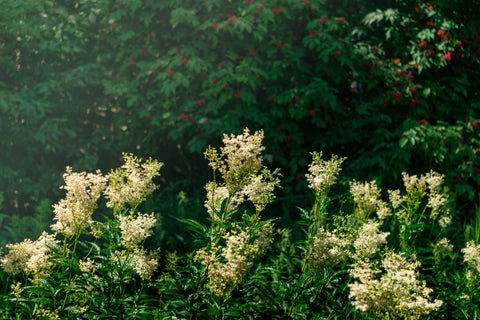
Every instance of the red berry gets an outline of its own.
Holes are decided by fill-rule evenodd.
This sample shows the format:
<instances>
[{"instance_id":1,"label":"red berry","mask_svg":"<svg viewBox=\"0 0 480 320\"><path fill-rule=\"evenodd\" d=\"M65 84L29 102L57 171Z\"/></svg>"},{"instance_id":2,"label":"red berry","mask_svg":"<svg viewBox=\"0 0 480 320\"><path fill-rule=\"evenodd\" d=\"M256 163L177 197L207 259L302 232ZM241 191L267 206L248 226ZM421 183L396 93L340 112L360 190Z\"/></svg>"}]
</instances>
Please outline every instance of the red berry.
<instances>
[{"instance_id":1,"label":"red berry","mask_svg":"<svg viewBox=\"0 0 480 320\"><path fill-rule=\"evenodd\" d=\"M215 31L218 27L220 23L218 22L214 24L213 28Z\"/></svg>"},{"instance_id":2,"label":"red berry","mask_svg":"<svg viewBox=\"0 0 480 320\"><path fill-rule=\"evenodd\" d=\"M228 23L232 25L233 25L236 19L236 16L232 16L231 18L227 19Z\"/></svg>"},{"instance_id":3,"label":"red berry","mask_svg":"<svg viewBox=\"0 0 480 320\"><path fill-rule=\"evenodd\" d=\"M144 56L148 54L148 50L144 49L141 49L140 54L142 56Z\"/></svg>"},{"instance_id":4,"label":"red berry","mask_svg":"<svg viewBox=\"0 0 480 320\"><path fill-rule=\"evenodd\" d=\"M337 20L338 24L342 24L341 25L345 24L345 19L346 21L345 17L341 17L337 18Z\"/></svg>"},{"instance_id":5,"label":"red berry","mask_svg":"<svg viewBox=\"0 0 480 320\"><path fill-rule=\"evenodd\" d=\"M394 60L394 64L398 66L400 63L400 59L398 58Z\"/></svg>"},{"instance_id":6,"label":"red berry","mask_svg":"<svg viewBox=\"0 0 480 320\"><path fill-rule=\"evenodd\" d=\"M184 66L188 61L188 59L187 58L183 58L181 62Z\"/></svg>"},{"instance_id":7,"label":"red berry","mask_svg":"<svg viewBox=\"0 0 480 320\"><path fill-rule=\"evenodd\" d=\"M184 113L182 113L181 118L182 121L184 122L188 122L189 120L189 116Z\"/></svg>"},{"instance_id":8,"label":"red berry","mask_svg":"<svg viewBox=\"0 0 480 320\"><path fill-rule=\"evenodd\" d=\"M248 4L252 4L254 0L245 0L245 3Z\"/></svg>"},{"instance_id":9,"label":"red berry","mask_svg":"<svg viewBox=\"0 0 480 320\"><path fill-rule=\"evenodd\" d=\"M450 62L451 60L451 58L452 52L448 51L446 54L442 55L442 57L446 62Z\"/></svg>"},{"instance_id":10,"label":"red berry","mask_svg":"<svg viewBox=\"0 0 480 320\"><path fill-rule=\"evenodd\" d=\"M281 12L282 11L278 8L274 8L273 11L275 15L279 15Z\"/></svg>"},{"instance_id":11,"label":"red berry","mask_svg":"<svg viewBox=\"0 0 480 320\"><path fill-rule=\"evenodd\" d=\"M204 99L201 99L200 101L199 99L198 106L202 107L200 106L205 106L206 105L206 101Z\"/></svg>"},{"instance_id":12,"label":"red berry","mask_svg":"<svg viewBox=\"0 0 480 320\"><path fill-rule=\"evenodd\" d=\"M309 0L305 0L303 1L305 6L309 6L310 5Z\"/></svg>"},{"instance_id":13,"label":"red berry","mask_svg":"<svg viewBox=\"0 0 480 320\"><path fill-rule=\"evenodd\" d=\"M423 125L428 125L428 122L424 119L423 119L419 122Z\"/></svg>"},{"instance_id":14,"label":"red berry","mask_svg":"<svg viewBox=\"0 0 480 320\"><path fill-rule=\"evenodd\" d=\"M410 99L409 101L409 105L412 109L415 108L416 104L416 100L414 99Z\"/></svg>"},{"instance_id":15,"label":"red berry","mask_svg":"<svg viewBox=\"0 0 480 320\"><path fill-rule=\"evenodd\" d=\"M428 41L424 41L420 42L418 46L422 48L426 47L428 43L426 42Z\"/></svg>"},{"instance_id":16,"label":"red berry","mask_svg":"<svg viewBox=\"0 0 480 320\"><path fill-rule=\"evenodd\" d=\"M241 91L240 90L236 91L236 93L234 94L234 98L239 99L241 99L242 95Z\"/></svg>"},{"instance_id":17,"label":"red berry","mask_svg":"<svg viewBox=\"0 0 480 320\"><path fill-rule=\"evenodd\" d=\"M291 142L291 138L292 139L290 134L288 134L284 136L284 139L286 143L287 143Z\"/></svg>"},{"instance_id":18,"label":"red berry","mask_svg":"<svg viewBox=\"0 0 480 320\"><path fill-rule=\"evenodd\" d=\"M400 100L401 96L402 98L402 93L399 93L395 92L391 94L393 99L396 101Z\"/></svg>"},{"instance_id":19,"label":"red berry","mask_svg":"<svg viewBox=\"0 0 480 320\"><path fill-rule=\"evenodd\" d=\"M341 52L339 51L335 51L334 55L336 56L334 57L340 57L341 56Z\"/></svg>"},{"instance_id":20,"label":"red berry","mask_svg":"<svg viewBox=\"0 0 480 320\"><path fill-rule=\"evenodd\" d=\"M478 130L480 128L479 124L477 120L475 120L472 124L472 129L474 130Z\"/></svg>"},{"instance_id":21,"label":"red berry","mask_svg":"<svg viewBox=\"0 0 480 320\"><path fill-rule=\"evenodd\" d=\"M258 9L261 9L259 10L263 9L264 5L263 7L263 4L258 4Z\"/></svg>"},{"instance_id":22,"label":"red berry","mask_svg":"<svg viewBox=\"0 0 480 320\"><path fill-rule=\"evenodd\" d=\"M136 65L136 60L132 59L131 63L129 64L133 67L137 66Z\"/></svg>"},{"instance_id":23,"label":"red berry","mask_svg":"<svg viewBox=\"0 0 480 320\"><path fill-rule=\"evenodd\" d=\"M309 110L308 115L309 113L309 116L313 117L315 114L315 110Z\"/></svg>"},{"instance_id":24,"label":"red berry","mask_svg":"<svg viewBox=\"0 0 480 320\"><path fill-rule=\"evenodd\" d=\"M474 175L480 175L480 169L478 167L474 167Z\"/></svg>"},{"instance_id":25,"label":"red berry","mask_svg":"<svg viewBox=\"0 0 480 320\"><path fill-rule=\"evenodd\" d=\"M169 70L167 74L169 77L173 77L175 73L173 70Z\"/></svg>"}]
</instances>

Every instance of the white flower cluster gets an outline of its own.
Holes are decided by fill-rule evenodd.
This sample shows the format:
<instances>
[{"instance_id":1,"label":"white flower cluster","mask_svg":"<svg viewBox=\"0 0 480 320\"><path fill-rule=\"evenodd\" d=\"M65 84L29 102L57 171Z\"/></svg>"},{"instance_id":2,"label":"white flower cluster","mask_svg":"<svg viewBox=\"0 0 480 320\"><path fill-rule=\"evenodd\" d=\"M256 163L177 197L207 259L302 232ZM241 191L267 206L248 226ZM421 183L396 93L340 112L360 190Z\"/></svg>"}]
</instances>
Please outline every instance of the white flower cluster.
<instances>
[{"instance_id":1,"label":"white flower cluster","mask_svg":"<svg viewBox=\"0 0 480 320\"><path fill-rule=\"evenodd\" d=\"M378 187L376 181L367 182L361 183L354 180L350 184L350 193L352 194L354 202L356 206L355 212L358 218L363 221L366 221L373 212L377 211L377 217L382 220L388 216L392 214L388 206L384 201L380 199L380 195L381 191Z\"/></svg>"},{"instance_id":2,"label":"white flower cluster","mask_svg":"<svg viewBox=\"0 0 480 320\"><path fill-rule=\"evenodd\" d=\"M28 275L32 274L41 277L45 277L49 275L52 264L49 260L51 256L51 243L58 243L54 235L43 232L39 239L35 241L27 239L20 243L14 244L7 244L6 246L9 250L8 254L7 254L0 259L0 264L5 272L11 275L15 275L22 272Z\"/></svg>"},{"instance_id":3,"label":"white flower cluster","mask_svg":"<svg viewBox=\"0 0 480 320\"><path fill-rule=\"evenodd\" d=\"M467 242L466 247L461 250L464 255L464 261L468 267L467 275L467 279L471 284L476 280L480 279L480 245L475 245L475 243L472 239L471 241Z\"/></svg>"},{"instance_id":4,"label":"white flower cluster","mask_svg":"<svg viewBox=\"0 0 480 320\"><path fill-rule=\"evenodd\" d=\"M228 212L235 209L247 199L253 203L257 213L261 212L274 198L274 188L280 183L276 177L277 172L272 173L263 167L261 153L265 149L262 145L263 135L263 131L259 131L251 135L249 129L245 129L242 135L224 135L223 144L220 155L216 149L209 147L205 153L205 157L209 160L209 164L214 170L214 180L207 183L205 187L207 194L205 205L212 219L217 221L221 218L214 211L220 212L222 203L226 201L225 211ZM215 173L217 169L220 172L224 183L217 183L215 180Z\"/></svg>"},{"instance_id":5,"label":"white flower cluster","mask_svg":"<svg viewBox=\"0 0 480 320\"><path fill-rule=\"evenodd\" d=\"M382 318L388 314L389 318L397 318L420 319L420 317L440 308L443 303L441 300L429 301L429 296L432 291L432 289L426 287L426 283L416 279L416 270L419 265L418 261L408 262L406 258L393 252L388 251L383 259L381 270L377 265L366 260L360 260L355 263L350 271L350 275L358 280L353 283L349 284L350 290L350 298L354 299L353 303L356 308L363 312L368 312Z\"/></svg>"},{"instance_id":6,"label":"white flower cluster","mask_svg":"<svg viewBox=\"0 0 480 320\"><path fill-rule=\"evenodd\" d=\"M382 232L379 230L380 224L371 220L366 223L364 223L358 233L358 235L353 244L355 250L354 257L357 259L364 260L369 258L379 251L381 246L387 243L386 237L391 233L387 232Z\"/></svg>"},{"instance_id":7,"label":"white flower cluster","mask_svg":"<svg viewBox=\"0 0 480 320\"><path fill-rule=\"evenodd\" d=\"M313 160L308 169L309 173L306 174L306 178L309 183L309 188L313 190L316 195L321 195L325 196L328 194L330 187L336 183L338 174L341 170L341 165L346 158L340 158L336 155L332 155L331 159L328 161L322 160L322 153L312 152L311 154Z\"/></svg>"},{"instance_id":8,"label":"white flower cluster","mask_svg":"<svg viewBox=\"0 0 480 320\"><path fill-rule=\"evenodd\" d=\"M225 235L226 246L223 248L213 244L209 249L205 248L198 251L195 256L195 260L199 260L205 265L209 279L208 286L213 293L218 296L226 297L245 276L252 266L254 261L263 256L269 248L272 241L273 227L273 223L267 223L257 230L255 236L252 235L251 230L247 229L240 232L232 231Z\"/></svg>"},{"instance_id":9,"label":"white flower cluster","mask_svg":"<svg viewBox=\"0 0 480 320\"><path fill-rule=\"evenodd\" d=\"M330 231L326 230L321 226L313 239L313 242L309 259L309 264L315 269L319 269L326 266L333 266L341 264L345 262L349 255L350 240L343 235L337 235L337 230Z\"/></svg>"},{"instance_id":10,"label":"white flower cluster","mask_svg":"<svg viewBox=\"0 0 480 320\"><path fill-rule=\"evenodd\" d=\"M65 181L65 185L59 188L67 190L65 198L60 200L59 203L53 206L55 214L54 220L57 222L51 226L52 230L60 233L67 237L77 236L93 223L91 216L97 206L97 202L103 191L106 185L107 179L101 175L100 171L93 173L88 173L83 172L79 173L73 172L71 167L67 167L66 172L63 176Z\"/></svg>"},{"instance_id":11,"label":"white flower cluster","mask_svg":"<svg viewBox=\"0 0 480 320\"><path fill-rule=\"evenodd\" d=\"M135 217L132 215L118 216L118 220L120 221L121 237L121 243L128 249L133 249L137 248L144 242L146 238L152 234L152 229L156 222L157 221L153 213L149 214L139 214Z\"/></svg>"},{"instance_id":12,"label":"white flower cluster","mask_svg":"<svg viewBox=\"0 0 480 320\"><path fill-rule=\"evenodd\" d=\"M152 180L152 179L160 174L158 172L164 164L150 158L146 162L142 163L139 159L130 154L123 153L124 163L121 168L112 171L107 177L109 182L105 192L108 199L107 207L113 208L117 211L123 210L128 203L133 209L146 199L157 187Z\"/></svg>"}]
</instances>

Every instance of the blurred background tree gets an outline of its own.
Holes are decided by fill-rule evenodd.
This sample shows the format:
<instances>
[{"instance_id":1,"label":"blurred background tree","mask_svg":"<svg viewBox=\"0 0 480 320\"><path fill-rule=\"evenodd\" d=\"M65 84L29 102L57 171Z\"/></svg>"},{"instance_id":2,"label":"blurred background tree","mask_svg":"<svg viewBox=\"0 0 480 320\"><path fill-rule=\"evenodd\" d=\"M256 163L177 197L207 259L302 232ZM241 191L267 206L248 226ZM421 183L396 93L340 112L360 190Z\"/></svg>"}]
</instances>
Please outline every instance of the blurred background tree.
<instances>
[{"instance_id":1,"label":"blurred background tree","mask_svg":"<svg viewBox=\"0 0 480 320\"><path fill-rule=\"evenodd\" d=\"M110 168L120 164L122 151L155 158L165 163L161 183L172 200L153 200L150 207L176 214L204 214L185 211L185 198L199 210L203 206L203 185L208 179L209 171L201 154L208 144L219 145L223 133L239 133L245 128L265 130L266 160L276 167L282 167L285 188L273 210L285 220L297 215L292 208L305 199L305 175L309 152L316 150L348 157L344 173L358 179L374 176L387 186L398 184L403 170L413 173L437 170L447 175L447 184L458 196L460 220L470 219L478 194L480 179L480 142L478 138L480 22L477 18L480 8L473 0L435 1L285 0L125 1L23 1L3 0L0 15L0 190L4 197L0 213L5 214L1 227L12 230L4 236L23 238L29 232L42 229L51 216L50 205L60 198L61 175L69 164L77 171Z\"/></svg>"}]
</instances>

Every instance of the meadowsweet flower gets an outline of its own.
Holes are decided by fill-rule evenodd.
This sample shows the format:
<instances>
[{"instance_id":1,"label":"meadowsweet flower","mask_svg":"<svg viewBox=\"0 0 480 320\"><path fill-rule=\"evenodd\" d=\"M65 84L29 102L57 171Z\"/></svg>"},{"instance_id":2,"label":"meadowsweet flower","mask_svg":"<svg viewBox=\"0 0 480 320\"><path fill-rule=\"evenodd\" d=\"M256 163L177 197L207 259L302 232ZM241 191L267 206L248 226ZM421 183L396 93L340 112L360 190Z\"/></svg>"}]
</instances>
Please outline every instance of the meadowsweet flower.
<instances>
[{"instance_id":1,"label":"meadowsweet flower","mask_svg":"<svg viewBox=\"0 0 480 320\"><path fill-rule=\"evenodd\" d=\"M164 164L150 158L143 163L131 154L123 154L124 163L120 169L112 170L108 177L108 185L105 191L105 194L109 200L106 207L114 208L116 212L124 209L128 203L131 208L135 208L149 196L157 188L152 179L160 174L158 172Z\"/></svg>"},{"instance_id":2,"label":"meadowsweet flower","mask_svg":"<svg viewBox=\"0 0 480 320\"><path fill-rule=\"evenodd\" d=\"M405 199L400 194L400 190L396 189L398 190L388 190L389 197L390 203L395 210L399 208L402 203L403 203Z\"/></svg>"},{"instance_id":3,"label":"meadowsweet flower","mask_svg":"<svg viewBox=\"0 0 480 320\"><path fill-rule=\"evenodd\" d=\"M279 185L278 170L272 173L263 167L261 153L265 149L262 145L263 131L255 132L252 136L247 128L242 134L237 136L231 135L224 135L224 147L220 148L220 154L216 149L209 147L205 153L205 156L214 171L214 180L207 183L205 187L207 194L205 205L212 219L218 221L222 218L217 213L221 213L222 203L226 213L230 212L236 208L245 201L245 197L254 204L257 213L263 210L267 204L275 198L273 192L275 186ZM216 170L220 172L223 179L223 183L217 183L215 175Z\"/></svg>"},{"instance_id":4,"label":"meadowsweet flower","mask_svg":"<svg viewBox=\"0 0 480 320\"><path fill-rule=\"evenodd\" d=\"M119 216L118 219L120 221L121 237L121 243L128 249L134 249L139 247L152 232L152 229L156 222L156 218L155 218L153 213L149 214L138 214L136 218L131 215L123 216Z\"/></svg>"},{"instance_id":5,"label":"meadowsweet flower","mask_svg":"<svg viewBox=\"0 0 480 320\"><path fill-rule=\"evenodd\" d=\"M443 184L444 180L444 175L443 175L432 170L433 171L431 171L425 175L425 180L431 193L439 193L441 192L441 188Z\"/></svg>"},{"instance_id":6,"label":"meadowsweet flower","mask_svg":"<svg viewBox=\"0 0 480 320\"><path fill-rule=\"evenodd\" d=\"M21 282L17 282L13 284L11 284L11 294L15 296L17 299L21 298L21 296L24 290L22 287L22 283Z\"/></svg>"},{"instance_id":7,"label":"meadowsweet flower","mask_svg":"<svg viewBox=\"0 0 480 320\"><path fill-rule=\"evenodd\" d=\"M380 224L371 220L363 224L358 233L358 235L353 244L355 249L354 257L357 259L367 259L371 257L380 250L380 247L387 243L386 238L391 233L387 232L382 232L379 230Z\"/></svg>"},{"instance_id":8,"label":"meadowsweet flower","mask_svg":"<svg viewBox=\"0 0 480 320\"><path fill-rule=\"evenodd\" d=\"M421 265L416 261L409 262L405 257L390 251L385 254L385 258L381 261L381 269L378 264L367 261L358 261L352 267L349 274L357 280L349 285L350 289L349 297L353 299L352 303L360 311L374 314L378 316L383 316L388 315L393 318L400 318L407 317L410 319L420 319L420 317L440 308L443 303L441 300L429 301L429 296L432 291L432 289L426 287L426 283L418 281L416 269Z\"/></svg>"},{"instance_id":9,"label":"meadowsweet flower","mask_svg":"<svg viewBox=\"0 0 480 320\"><path fill-rule=\"evenodd\" d=\"M206 184L205 189L207 192L207 198L205 201L205 206L211 218L216 221L220 221L220 217L214 212L221 212L222 203L227 200L225 210L227 213L235 209L244 201L242 193L236 193L231 196L227 187L225 186L217 185L215 182L211 181Z\"/></svg>"},{"instance_id":10,"label":"meadowsweet flower","mask_svg":"<svg viewBox=\"0 0 480 320\"><path fill-rule=\"evenodd\" d=\"M447 238L442 238L435 244L434 249L434 255L436 258L440 258L446 255L449 255L453 250L453 246Z\"/></svg>"},{"instance_id":11,"label":"meadowsweet flower","mask_svg":"<svg viewBox=\"0 0 480 320\"><path fill-rule=\"evenodd\" d=\"M402 175L407 194L405 199L408 207L408 211L412 214L418 209L421 203L422 199L426 195L427 186L426 177L421 175L420 179L417 175L409 175L403 171Z\"/></svg>"},{"instance_id":12,"label":"meadowsweet flower","mask_svg":"<svg viewBox=\"0 0 480 320\"><path fill-rule=\"evenodd\" d=\"M152 251L147 253L142 251L138 251L133 262L133 269L136 273L143 280L150 280L158 267L158 251Z\"/></svg>"},{"instance_id":13,"label":"meadowsweet flower","mask_svg":"<svg viewBox=\"0 0 480 320\"><path fill-rule=\"evenodd\" d=\"M309 172L306 176L306 178L309 183L309 188L313 190L317 195L321 195L325 196L328 192L331 186L335 184L337 180L338 175L341 170L341 164L344 162L345 158L340 158L336 155L332 155L331 159L328 161L322 160L322 153L316 152L311 153L313 161L309 166L308 170Z\"/></svg>"},{"instance_id":14,"label":"meadowsweet flower","mask_svg":"<svg viewBox=\"0 0 480 320\"><path fill-rule=\"evenodd\" d=\"M264 210L267 204L269 204L275 198L274 193L275 186L279 184L279 180L275 178L273 174L269 171L265 169L262 173L256 176L252 176L249 182L243 188L242 192L254 205L256 209L256 212L260 212Z\"/></svg>"},{"instance_id":15,"label":"meadowsweet flower","mask_svg":"<svg viewBox=\"0 0 480 320\"><path fill-rule=\"evenodd\" d=\"M371 213L375 212L379 203L380 199L380 194L381 190L377 186L376 181L367 182L363 183L353 180L350 184L350 192L353 196L356 207L355 211L358 217L362 220L367 220Z\"/></svg>"},{"instance_id":16,"label":"meadowsweet flower","mask_svg":"<svg viewBox=\"0 0 480 320\"><path fill-rule=\"evenodd\" d=\"M474 241L472 240L466 243L466 247L461 250L464 255L464 262L468 267L467 276L467 280L472 284L476 280L480 279L480 245L475 245Z\"/></svg>"},{"instance_id":17,"label":"meadowsweet flower","mask_svg":"<svg viewBox=\"0 0 480 320\"><path fill-rule=\"evenodd\" d=\"M218 296L226 297L246 275L253 265L254 261L264 255L268 249L272 241L273 226L272 223L267 223L258 229L256 235L253 235L249 229L238 232L234 230L226 234L224 237L226 244L223 248L217 245L212 245L209 249L205 248L198 250L195 256L194 260L200 260L207 269L207 274L209 279L208 286L213 293Z\"/></svg>"},{"instance_id":18,"label":"meadowsweet flower","mask_svg":"<svg viewBox=\"0 0 480 320\"><path fill-rule=\"evenodd\" d=\"M330 231L326 230L322 227L320 227L317 233L314 237L311 252L308 259L310 265L315 269L319 269L326 266L335 266L344 263L347 259L349 254L348 249L350 242L344 235L338 235L337 230Z\"/></svg>"},{"instance_id":19,"label":"meadowsweet flower","mask_svg":"<svg viewBox=\"0 0 480 320\"><path fill-rule=\"evenodd\" d=\"M444 215L440 217L438 222L439 222L440 227L444 229L449 226L452 220L451 216L449 215L447 210L447 214Z\"/></svg>"},{"instance_id":20,"label":"meadowsweet flower","mask_svg":"<svg viewBox=\"0 0 480 320\"><path fill-rule=\"evenodd\" d=\"M99 268L99 265L96 264L95 261L89 258L82 260L79 261L79 267L81 271L85 273L92 274L96 272Z\"/></svg>"},{"instance_id":21,"label":"meadowsweet flower","mask_svg":"<svg viewBox=\"0 0 480 320\"><path fill-rule=\"evenodd\" d=\"M225 134L223 139L224 147L221 148L221 152L222 160L219 169L220 172L230 193L232 194L242 189L244 185L248 183L252 175L255 176L262 167L262 158L261 153L265 148L262 144L262 142L264 135L263 131L258 131L251 135L249 130L247 127L242 134L236 136L232 135L229 136Z\"/></svg>"},{"instance_id":22,"label":"meadowsweet flower","mask_svg":"<svg viewBox=\"0 0 480 320\"><path fill-rule=\"evenodd\" d=\"M49 260L51 256L51 244L60 242L55 239L55 234L48 234L44 231L40 237L35 241L27 239L20 243L14 244L7 244L6 246L9 250L8 254L7 254L0 259L0 264L5 272L11 275L15 275L22 272L28 275L33 274L40 277L47 277L52 264Z\"/></svg>"},{"instance_id":23,"label":"meadowsweet flower","mask_svg":"<svg viewBox=\"0 0 480 320\"><path fill-rule=\"evenodd\" d=\"M432 209L430 217L434 220L438 215L439 214L441 209L446 205L447 201L443 194L435 193L429 195L428 200L427 206L431 208Z\"/></svg>"},{"instance_id":24,"label":"meadowsweet flower","mask_svg":"<svg viewBox=\"0 0 480 320\"><path fill-rule=\"evenodd\" d=\"M88 173L83 172L79 173L73 172L71 167L67 167L66 172L63 176L66 185L59 187L67 191L65 198L60 200L58 204L53 205L55 215L54 220L57 222L51 226L52 230L61 233L66 237L77 236L93 223L91 216L97 206L97 202L106 185L106 178L101 175L100 171L93 173Z\"/></svg>"}]
</instances>

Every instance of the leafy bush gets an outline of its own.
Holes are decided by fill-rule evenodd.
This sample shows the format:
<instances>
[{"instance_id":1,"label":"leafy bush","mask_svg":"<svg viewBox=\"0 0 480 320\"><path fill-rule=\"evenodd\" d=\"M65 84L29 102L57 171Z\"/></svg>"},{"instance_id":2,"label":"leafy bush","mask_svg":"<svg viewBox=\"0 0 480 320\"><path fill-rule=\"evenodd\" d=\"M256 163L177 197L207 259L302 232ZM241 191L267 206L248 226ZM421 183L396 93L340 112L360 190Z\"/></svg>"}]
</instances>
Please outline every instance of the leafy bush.
<instances>
[{"instance_id":1,"label":"leafy bush","mask_svg":"<svg viewBox=\"0 0 480 320\"><path fill-rule=\"evenodd\" d=\"M446 184L472 199L478 187L477 178L467 179L478 164L471 151L479 147L478 141L462 138L469 151L438 158L417 149L436 148L422 138L421 129L426 125L454 130L458 120L468 126L478 120L478 74L475 70L479 60L477 6L469 1L383 1L379 3L354 0L334 1L237 1L225 3L217 0L195 1L107 1L47 2L39 6L28 2L5 1L1 16L2 43L0 47L2 66L0 117L2 152L0 163L6 207L22 216L40 201L56 202L62 195L50 186L60 184L61 173L67 164L79 170L107 169L119 163L121 151L141 153L172 164L165 174L169 181L185 180L196 188L207 178L194 179L204 168L199 155L208 143L214 143L222 132L239 134L244 126L264 130L267 152L265 159L283 170L285 185L283 198L292 203L306 199L291 199L292 190L303 190L302 177L307 165L304 155L313 149L348 157L344 168L348 176L365 179L373 174L388 184L399 184L402 171L418 173L439 167L446 174ZM405 144L406 135L412 138Z\"/></svg>"}]
</instances>

